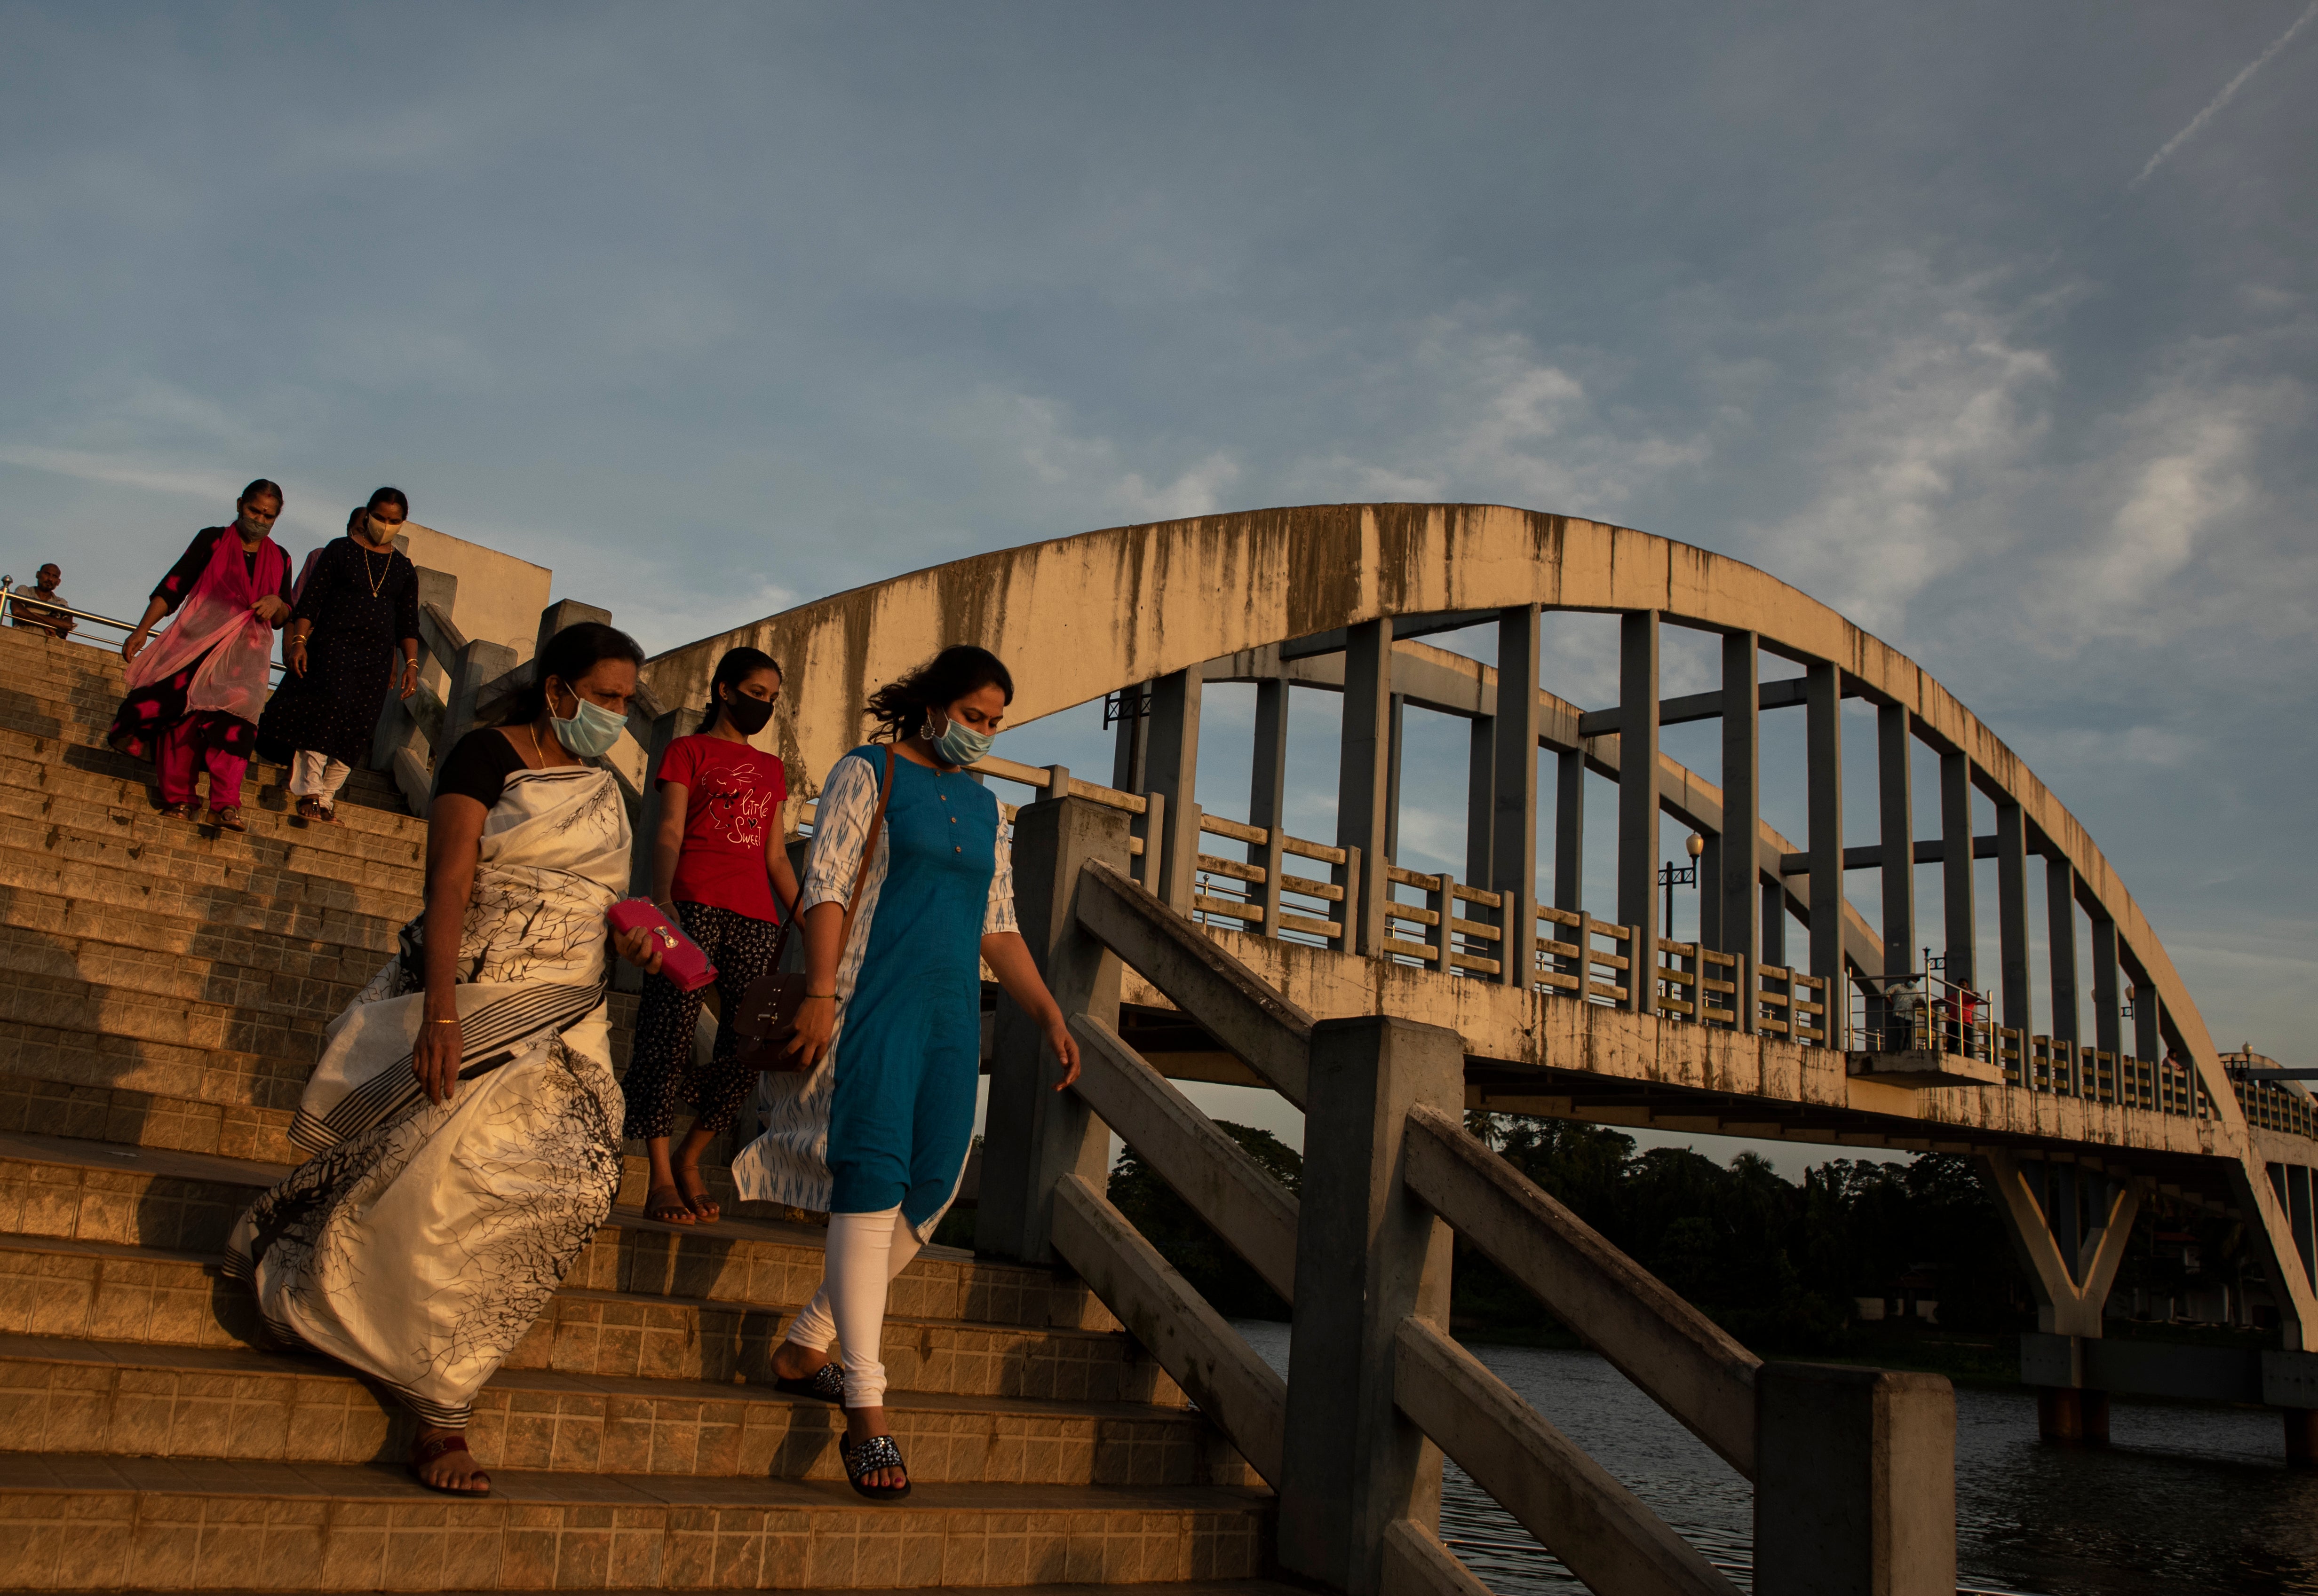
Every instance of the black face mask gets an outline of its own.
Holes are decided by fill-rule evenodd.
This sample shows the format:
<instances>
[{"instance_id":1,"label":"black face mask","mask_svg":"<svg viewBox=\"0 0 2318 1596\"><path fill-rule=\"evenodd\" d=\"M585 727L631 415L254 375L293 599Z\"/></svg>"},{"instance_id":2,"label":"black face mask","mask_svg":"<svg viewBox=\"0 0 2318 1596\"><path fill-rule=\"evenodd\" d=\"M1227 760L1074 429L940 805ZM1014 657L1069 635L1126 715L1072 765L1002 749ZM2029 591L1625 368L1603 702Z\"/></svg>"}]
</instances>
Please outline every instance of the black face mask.
<instances>
[{"instance_id":1,"label":"black face mask","mask_svg":"<svg viewBox=\"0 0 2318 1596\"><path fill-rule=\"evenodd\" d=\"M754 736L768 722L775 706L773 701L741 695L735 695L721 702L725 718L744 736Z\"/></svg>"}]
</instances>

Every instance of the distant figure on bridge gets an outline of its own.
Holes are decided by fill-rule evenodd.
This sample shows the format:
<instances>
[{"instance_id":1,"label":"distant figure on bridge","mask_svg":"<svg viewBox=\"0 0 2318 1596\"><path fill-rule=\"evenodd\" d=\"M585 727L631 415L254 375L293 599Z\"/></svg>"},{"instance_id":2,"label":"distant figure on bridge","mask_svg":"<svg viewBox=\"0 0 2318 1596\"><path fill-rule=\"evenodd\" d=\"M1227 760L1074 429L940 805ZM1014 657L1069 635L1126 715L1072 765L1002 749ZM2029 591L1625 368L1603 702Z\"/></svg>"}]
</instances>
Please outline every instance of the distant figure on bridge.
<instances>
[{"instance_id":1,"label":"distant figure on bridge","mask_svg":"<svg viewBox=\"0 0 2318 1596\"><path fill-rule=\"evenodd\" d=\"M721 1016L736 1017L751 982L773 967L781 924L795 905L799 886L786 854L779 815L787 791L783 762L748 742L768 721L783 684L777 663L756 648L726 650L714 670L707 707L696 733L670 741L656 772L660 808L654 856L651 898L702 949L716 967ZM710 1068L697 1079L692 1072L693 1044L706 991L685 991L669 979L646 981L624 1084L627 1137L646 1142L651 1167L645 1216L669 1224L715 1223L722 1215L699 1174L699 1160L712 1139L731 1125L759 1071L733 1067L741 1037L735 1024L719 1024ZM679 1097L697 1116L671 1160L670 1139Z\"/></svg>"},{"instance_id":2,"label":"distant figure on bridge","mask_svg":"<svg viewBox=\"0 0 2318 1596\"><path fill-rule=\"evenodd\" d=\"M10 596L9 608L13 626L42 630L59 639L67 638L75 628L75 618L65 611L39 602L40 597L62 603L58 588L61 569L50 562L40 567L33 588L18 590Z\"/></svg>"},{"instance_id":3,"label":"distant figure on bridge","mask_svg":"<svg viewBox=\"0 0 2318 1596\"><path fill-rule=\"evenodd\" d=\"M325 544L303 577L283 640L286 673L259 722L256 747L267 758L291 766L290 789L301 818L326 823L335 820L335 797L355 765L368 764L380 713L391 688L408 700L418 688L418 580L415 566L392 545L408 516L408 500L400 489L384 486L374 492L345 536Z\"/></svg>"},{"instance_id":4,"label":"distant figure on bridge","mask_svg":"<svg viewBox=\"0 0 2318 1596\"><path fill-rule=\"evenodd\" d=\"M1039 1024L1069 1085L1078 1075L1078 1051L1017 927L1011 860L995 796L960 769L985 756L1013 694L1011 674L987 650L957 645L872 695L867 706L880 736L838 761L821 796L800 904L808 950L808 992L794 1047L813 1069L804 1077L768 1076L767 1132L732 1161L741 1195L830 1212L826 1266L821 1289L791 1325L773 1363L779 1388L843 1403L848 1424L840 1451L855 1490L875 1499L907 1494L907 1470L885 1419L881 1335L889 1281L931 1236L956 1194L968 1151L981 1063L980 965L985 962L1007 993ZM831 1363L830 1347L843 1345L842 1369Z\"/></svg>"},{"instance_id":5,"label":"distant figure on bridge","mask_svg":"<svg viewBox=\"0 0 2318 1596\"><path fill-rule=\"evenodd\" d=\"M241 1215L228 1242L228 1273L251 1285L266 1327L378 1379L418 1417L409 1466L424 1485L453 1493L483 1494L490 1486L463 1439L475 1394L520 1341L610 1210L621 1176L620 1097L608 1047L608 948L656 973L660 955L642 928L611 937L605 915L629 883L631 829L614 776L583 762L609 749L624 724L642 652L624 632L586 622L554 634L505 724L473 731L440 758L428 825L425 909L400 932L400 949L334 1023L290 1133L313 1156Z\"/></svg>"},{"instance_id":6,"label":"distant figure on bridge","mask_svg":"<svg viewBox=\"0 0 2318 1596\"><path fill-rule=\"evenodd\" d=\"M156 762L163 815L190 819L195 812L194 765L205 761L209 778L207 821L227 830L246 830L240 813L242 783L267 688L274 632L292 608L289 560L268 535L284 503L278 485L260 479L243 489L233 524L202 530L154 591L140 622L121 646L128 690L107 739L115 749ZM176 617L170 629L148 650L152 627L166 614Z\"/></svg>"}]
</instances>

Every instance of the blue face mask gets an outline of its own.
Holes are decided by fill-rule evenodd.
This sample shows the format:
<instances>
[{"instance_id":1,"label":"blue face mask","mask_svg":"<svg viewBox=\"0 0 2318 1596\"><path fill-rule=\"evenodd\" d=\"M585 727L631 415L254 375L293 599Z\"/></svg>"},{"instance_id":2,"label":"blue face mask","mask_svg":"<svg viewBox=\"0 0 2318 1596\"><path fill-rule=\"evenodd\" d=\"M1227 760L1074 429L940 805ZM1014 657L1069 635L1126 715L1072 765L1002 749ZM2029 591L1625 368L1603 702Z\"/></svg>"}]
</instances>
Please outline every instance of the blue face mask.
<instances>
[{"instance_id":1,"label":"blue face mask","mask_svg":"<svg viewBox=\"0 0 2318 1596\"><path fill-rule=\"evenodd\" d=\"M970 729L956 719L948 719L946 729L931 740L935 753L944 763L956 767L965 767L977 762L989 753L994 742L994 735ZM929 730L933 716L929 713Z\"/></svg>"},{"instance_id":2,"label":"blue face mask","mask_svg":"<svg viewBox=\"0 0 2318 1596\"><path fill-rule=\"evenodd\" d=\"M624 718L574 694L575 713L569 719L554 715L551 705L551 724L557 738L568 751L580 758L597 758L612 749L625 727Z\"/></svg>"}]
</instances>

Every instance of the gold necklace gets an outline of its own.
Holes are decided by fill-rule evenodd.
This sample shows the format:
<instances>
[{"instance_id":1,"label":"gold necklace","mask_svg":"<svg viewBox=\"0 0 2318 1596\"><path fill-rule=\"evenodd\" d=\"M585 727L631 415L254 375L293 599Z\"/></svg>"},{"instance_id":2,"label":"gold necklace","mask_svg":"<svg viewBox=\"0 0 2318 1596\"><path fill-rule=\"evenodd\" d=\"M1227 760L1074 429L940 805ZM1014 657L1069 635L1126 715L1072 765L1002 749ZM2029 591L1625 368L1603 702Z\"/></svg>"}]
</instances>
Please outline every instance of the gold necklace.
<instances>
[{"instance_id":1,"label":"gold necklace","mask_svg":"<svg viewBox=\"0 0 2318 1596\"><path fill-rule=\"evenodd\" d=\"M375 577L372 577L369 558L371 551L366 542L355 538L355 542L363 556L366 580L369 584L374 599L381 596L383 582L391 573L391 564L393 551L391 547L387 551L387 565L383 572Z\"/></svg>"}]
</instances>

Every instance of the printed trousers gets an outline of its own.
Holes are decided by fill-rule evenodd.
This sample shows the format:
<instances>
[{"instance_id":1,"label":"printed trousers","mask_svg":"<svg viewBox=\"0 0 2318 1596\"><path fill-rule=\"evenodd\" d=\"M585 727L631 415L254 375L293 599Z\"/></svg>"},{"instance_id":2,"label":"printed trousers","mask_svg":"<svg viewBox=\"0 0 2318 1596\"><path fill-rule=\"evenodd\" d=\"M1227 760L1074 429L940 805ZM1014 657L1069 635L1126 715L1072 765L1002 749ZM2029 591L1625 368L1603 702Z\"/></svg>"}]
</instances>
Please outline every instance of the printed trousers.
<instances>
[{"instance_id":1,"label":"printed trousers","mask_svg":"<svg viewBox=\"0 0 2318 1596\"><path fill-rule=\"evenodd\" d=\"M669 1136L679 1104L696 1110L696 1127L713 1134L729 1128L755 1079L756 1071L732 1067L741 1039L734 1027L719 1025L710 1063L705 1071L695 1071L694 1040L706 989L687 993L664 977L647 976L624 1088L626 1100L625 1135L632 1140ZM679 901L676 906L681 927L716 966L721 1013L735 1014L750 983L772 967L778 925L714 906Z\"/></svg>"}]
</instances>

